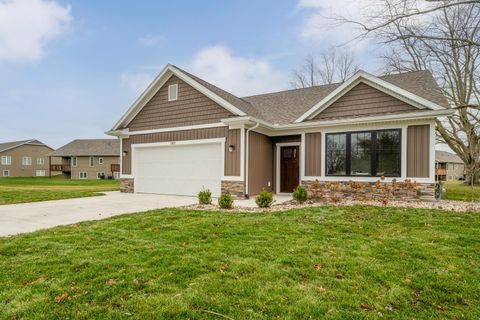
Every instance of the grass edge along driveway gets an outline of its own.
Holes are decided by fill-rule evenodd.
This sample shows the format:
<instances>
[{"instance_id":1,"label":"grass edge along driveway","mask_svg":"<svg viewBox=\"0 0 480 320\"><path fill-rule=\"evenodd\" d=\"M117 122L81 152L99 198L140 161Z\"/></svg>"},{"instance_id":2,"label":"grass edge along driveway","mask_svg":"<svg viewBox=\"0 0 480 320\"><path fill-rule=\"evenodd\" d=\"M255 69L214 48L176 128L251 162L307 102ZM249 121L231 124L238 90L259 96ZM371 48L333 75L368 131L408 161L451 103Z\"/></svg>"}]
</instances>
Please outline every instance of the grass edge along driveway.
<instances>
[{"instance_id":1,"label":"grass edge along driveway","mask_svg":"<svg viewBox=\"0 0 480 320\"><path fill-rule=\"evenodd\" d=\"M324 207L269 213L242 213L187 211L178 209L165 209L117 217L97 222L88 222L7 238L0 239L0 318L126 318L215 319L213 312L234 319L319 319L393 318L397 319L452 318L480 318L480 255L480 223L478 213L457 213L435 210L371 207Z\"/></svg>"},{"instance_id":2,"label":"grass edge along driveway","mask_svg":"<svg viewBox=\"0 0 480 320\"><path fill-rule=\"evenodd\" d=\"M119 180L78 180L64 179L61 177L54 177L50 178L46 177L39 178L35 177L23 178L15 178L0 178L0 205L56 200L96 196L102 195L102 192L119 190Z\"/></svg>"}]
</instances>

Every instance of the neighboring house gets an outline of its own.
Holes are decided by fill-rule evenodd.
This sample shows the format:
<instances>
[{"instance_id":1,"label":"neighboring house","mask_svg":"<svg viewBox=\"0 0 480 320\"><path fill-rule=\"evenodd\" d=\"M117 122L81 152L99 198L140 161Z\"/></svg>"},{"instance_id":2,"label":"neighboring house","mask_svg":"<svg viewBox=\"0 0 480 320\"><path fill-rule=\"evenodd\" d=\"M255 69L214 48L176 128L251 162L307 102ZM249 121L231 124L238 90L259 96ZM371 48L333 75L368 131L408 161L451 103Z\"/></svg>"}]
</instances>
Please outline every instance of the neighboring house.
<instances>
[{"instance_id":1,"label":"neighboring house","mask_svg":"<svg viewBox=\"0 0 480 320\"><path fill-rule=\"evenodd\" d=\"M456 154L444 151L436 151L436 156L435 160L436 164L436 179L440 181L459 180L465 178L465 169L464 162Z\"/></svg>"},{"instance_id":2,"label":"neighboring house","mask_svg":"<svg viewBox=\"0 0 480 320\"><path fill-rule=\"evenodd\" d=\"M425 186L423 195L433 196L433 186L435 179L435 118L452 114L447 101L430 73L424 71L390 75L379 77L360 71L343 83L304 88L240 98L172 65L167 65L137 100L108 133L117 137L121 140L122 160L121 190L125 192L195 195L203 188L209 188L216 197L223 191L239 196L257 195L263 188L278 193L291 193L297 185L310 183L315 180L347 182L352 181L376 182L383 175L386 181L411 179Z\"/></svg>"},{"instance_id":3,"label":"neighboring house","mask_svg":"<svg viewBox=\"0 0 480 320\"><path fill-rule=\"evenodd\" d=\"M45 144L35 139L19 141L0 143L0 177L22 177L49 176L49 161L48 154L51 153L53 149Z\"/></svg>"},{"instance_id":4,"label":"neighboring house","mask_svg":"<svg viewBox=\"0 0 480 320\"><path fill-rule=\"evenodd\" d=\"M118 140L114 139L84 139L80 140L75 140L49 154L53 157L62 157L62 162L58 165L52 165L52 171L61 171L63 175L66 179L112 179L110 178L118 179L120 176L120 145Z\"/></svg>"}]
</instances>

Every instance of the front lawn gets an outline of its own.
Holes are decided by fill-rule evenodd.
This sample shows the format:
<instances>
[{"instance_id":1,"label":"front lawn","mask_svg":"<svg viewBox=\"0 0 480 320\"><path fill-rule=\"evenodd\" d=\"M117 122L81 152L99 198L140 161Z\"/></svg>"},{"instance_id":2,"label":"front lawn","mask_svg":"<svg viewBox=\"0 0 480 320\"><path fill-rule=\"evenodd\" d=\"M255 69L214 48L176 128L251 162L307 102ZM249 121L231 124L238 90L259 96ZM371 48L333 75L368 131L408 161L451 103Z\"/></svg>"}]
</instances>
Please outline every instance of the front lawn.
<instances>
[{"instance_id":1,"label":"front lawn","mask_svg":"<svg viewBox=\"0 0 480 320\"><path fill-rule=\"evenodd\" d=\"M469 185L465 185L463 181L447 181L444 185L446 192L442 196L443 199L448 200L452 200L471 201L472 199L475 201L480 201L480 186L474 186L473 188Z\"/></svg>"},{"instance_id":2,"label":"front lawn","mask_svg":"<svg viewBox=\"0 0 480 320\"><path fill-rule=\"evenodd\" d=\"M478 213L455 213L434 210L373 207L325 207L272 213L242 213L186 211L177 209L166 209L144 213L120 216L103 221L89 222L0 239L0 318L13 319L153 319L328 319L391 318L412 319L453 318L478 319L480 315L480 218Z\"/></svg>"},{"instance_id":3,"label":"front lawn","mask_svg":"<svg viewBox=\"0 0 480 320\"><path fill-rule=\"evenodd\" d=\"M76 180L64 179L60 177L24 178L0 178L0 205L19 203L75 198L101 195L102 191L113 191L119 189L119 181L115 180Z\"/></svg>"}]
</instances>

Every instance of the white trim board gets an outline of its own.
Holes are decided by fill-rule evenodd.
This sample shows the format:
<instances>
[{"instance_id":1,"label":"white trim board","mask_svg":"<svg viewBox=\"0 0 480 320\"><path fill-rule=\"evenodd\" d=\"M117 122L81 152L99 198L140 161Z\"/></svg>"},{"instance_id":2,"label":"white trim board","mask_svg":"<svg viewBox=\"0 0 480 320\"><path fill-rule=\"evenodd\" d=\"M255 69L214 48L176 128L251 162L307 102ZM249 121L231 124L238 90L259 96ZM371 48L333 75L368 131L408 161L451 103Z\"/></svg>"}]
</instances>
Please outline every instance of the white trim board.
<instances>
[{"instance_id":1,"label":"white trim board","mask_svg":"<svg viewBox=\"0 0 480 320\"><path fill-rule=\"evenodd\" d=\"M295 121L297 123L313 118L337 100L355 86L361 82L371 86L387 94L395 97L407 103L420 109L444 110L447 109L439 105L390 83L372 75L364 71L360 70L354 75L320 101L317 103Z\"/></svg>"},{"instance_id":2,"label":"white trim board","mask_svg":"<svg viewBox=\"0 0 480 320\"><path fill-rule=\"evenodd\" d=\"M151 134L169 132L182 131L191 130L204 129L211 128L226 127L227 125L221 122L214 122L216 123L211 123L195 125L183 126L165 128L145 130L134 131L130 131L127 129L119 131L111 131L106 133L108 134L115 135L121 137L128 138L129 136L136 135Z\"/></svg>"},{"instance_id":3,"label":"white trim board","mask_svg":"<svg viewBox=\"0 0 480 320\"><path fill-rule=\"evenodd\" d=\"M109 132L116 131L122 127L128 125L158 91L168 80L171 76L175 75L182 80L229 111L238 116L246 116L246 113L242 111L204 86L199 83L172 65L168 64L157 76L142 94L137 99L127 111L114 126Z\"/></svg>"}]
</instances>

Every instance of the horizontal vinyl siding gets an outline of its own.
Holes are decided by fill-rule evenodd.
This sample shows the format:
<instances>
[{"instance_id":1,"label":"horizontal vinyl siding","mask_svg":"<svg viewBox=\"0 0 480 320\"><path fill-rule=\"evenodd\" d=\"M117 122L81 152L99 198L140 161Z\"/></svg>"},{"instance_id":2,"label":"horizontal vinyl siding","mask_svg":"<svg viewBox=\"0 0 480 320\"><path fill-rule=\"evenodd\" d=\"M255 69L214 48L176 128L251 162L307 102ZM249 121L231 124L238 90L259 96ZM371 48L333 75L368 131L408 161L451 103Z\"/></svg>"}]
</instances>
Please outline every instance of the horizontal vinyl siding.
<instances>
[{"instance_id":1,"label":"horizontal vinyl siding","mask_svg":"<svg viewBox=\"0 0 480 320\"><path fill-rule=\"evenodd\" d=\"M345 117L353 117L373 115L379 115L387 113L395 113L413 111L418 111L418 109L396 98L386 94L374 88L363 83L360 83L349 91L315 117L315 119L323 119Z\"/></svg>"},{"instance_id":2,"label":"horizontal vinyl siding","mask_svg":"<svg viewBox=\"0 0 480 320\"><path fill-rule=\"evenodd\" d=\"M429 165L430 161L429 157L430 151L430 130L429 125L420 125L416 126L409 126L407 130L407 177L417 178L418 177L429 177Z\"/></svg>"},{"instance_id":3,"label":"horizontal vinyl siding","mask_svg":"<svg viewBox=\"0 0 480 320\"><path fill-rule=\"evenodd\" d=\"M131 174L131 144L166 142L175 141L196 140L218 138L222 138L226 137L225 160L225 175L231 175L238 176L240 173L240 134L239 130L230 130L226 127L219 127L217 128L210 128L159 133L138 135L131 136L128 138L122 140L122 150L128 152L127 156L123 157L122 170L122 174ZM228 150L228 145L232 140L236 146L234 152L230 153Z\"/></svg>"},{"instance_id":4,"label":"horizontal vinyl siding","mask_svg":"<svg viewBox=\"0 0 480 320\"><path fill-rule=\"evenodd\" d=\"M305 136L305 176L321 176L321 133L306 133Z\"/></svg>"},{"instance_id":5,"label":"horizontal vinyl siding","mask_svg":"<svg viewBox=\"0 0 480 320\"><path fill-rule=\"evenodd\" d=\"M268 136L254 132L249 132L249 173L248 175L249 195L255 195L261 192L264 188L268 191L272 191L273 181L273 144ZM270 181L270 187L267 185Z\"/></svg>"},{"instance_id":6,"label":"horizontal vinyl siding","mask_svg":"<svg viewBox=\"0 0 480 320\"><path fill-rule=\"evenodd\" d=\"M130 131L146 130L173 127L203 124L219 122L220 119L226 118L232 115L229 111L219 105L177 77L173 75L160 89L128 125ZM178 99L174 101L168 101L168 86L173 84L178 84Z\"/></svg>"}]
</instances>

